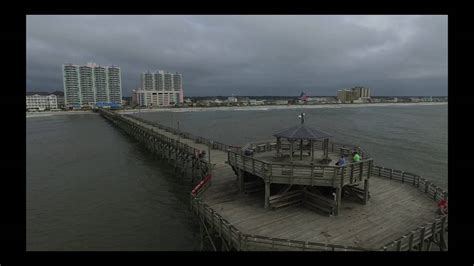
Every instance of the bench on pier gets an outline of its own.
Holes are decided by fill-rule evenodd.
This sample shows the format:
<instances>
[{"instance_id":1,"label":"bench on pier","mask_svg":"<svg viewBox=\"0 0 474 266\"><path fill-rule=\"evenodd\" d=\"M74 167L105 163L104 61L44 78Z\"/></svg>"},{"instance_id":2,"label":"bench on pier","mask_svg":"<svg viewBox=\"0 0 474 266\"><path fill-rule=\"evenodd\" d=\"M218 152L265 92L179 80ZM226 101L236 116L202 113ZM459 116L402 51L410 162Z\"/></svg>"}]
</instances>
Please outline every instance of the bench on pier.
<instances>
[{"instance_id":1,"label":"bench on pier","mask_svg":"<svg viewBox=\"0 0 474 266\"><path fill-rule=\"evenodd\" d=\"M320 214L327 216L333 215L337 204L334 200L323 195L317 191L311 191L310 189L306 188L304 190L304 206Z\"/></svg>"}]
</instances>

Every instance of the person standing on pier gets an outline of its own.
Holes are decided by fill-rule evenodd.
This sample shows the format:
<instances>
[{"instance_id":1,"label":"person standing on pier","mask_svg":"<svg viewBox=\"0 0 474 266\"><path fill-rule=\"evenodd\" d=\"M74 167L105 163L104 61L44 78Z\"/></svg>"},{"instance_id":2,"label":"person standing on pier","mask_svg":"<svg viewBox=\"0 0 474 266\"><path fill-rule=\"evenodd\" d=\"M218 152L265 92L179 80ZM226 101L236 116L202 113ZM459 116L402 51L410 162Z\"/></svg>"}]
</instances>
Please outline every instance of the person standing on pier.
<instances>
[{"instance_id":1,"label":"person standing on pier","mask_svg":"<svg viewBox=\"0 0 474 266\"><path fill-rule=\"evenodd\" d=\"M353 162L359 162L360 160L360 155L356 152L358 151L354 151L353 154Z\"/></svg>"},{"instance_id":2,"label":"person standing on pier","mask_svg":"<svg viewBox=\"0 0 474 266\"><path fill-rule=\"evenodd\" d=\"M441 199L438 203L439 210L440 214L445 215L449 214L448 213L448 203L446 199Z\"/></svg>"},{"instance_id":3,"label":"person standing on pier","mask_svg":"<svg viewBox=\"0 0 474 266\"><path fill-rule=\"evenodd\" d=\"M346 156L342 155L341 156L337 162L336 163L337 166L344 166L346 162L345 157Z\"/></svg>"}]
</instances>

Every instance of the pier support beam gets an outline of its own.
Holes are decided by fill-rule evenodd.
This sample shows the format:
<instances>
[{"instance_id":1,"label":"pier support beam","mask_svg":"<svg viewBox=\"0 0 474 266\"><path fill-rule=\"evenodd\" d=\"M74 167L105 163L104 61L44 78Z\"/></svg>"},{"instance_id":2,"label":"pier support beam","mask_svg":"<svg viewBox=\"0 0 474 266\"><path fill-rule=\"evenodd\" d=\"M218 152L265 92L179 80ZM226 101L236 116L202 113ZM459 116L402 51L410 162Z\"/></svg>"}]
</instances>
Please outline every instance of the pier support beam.
<instances>
[{"instance_id":1,"label":"pier support beam","mask_svg":"<svg viewBox=\"0 0 474 266\"><path fill-rule=\"evenodd\" d=\"M364 195L363 204L367 204L368 200L369 192L369 181L370 180L366 179L364 181Z\"/></svg>"},{"instance_id":2,"label":"pier support beam","mask_svg":"<svg viewBox=\"0 0 474 266\"><path fill-rule=\"evenodd\" d=\"M265 202L264 207L265 209L269 209L269 205L270 189L270 182L265 182Z\"/></svg>"},{"instance_id":3,"label":"pier support beam","mask_svg":"<svg viewBox=\"0 0 474 266\"><path fill-rule=\"evenodd\" d=\"M244 191L244 173L241 169L237 169L238 177L238 184L239 192L243 193Z\"/></svg>"},{"instance_id":4,"label":"pier support beam","mask_svg":"<svg viewBox=\"0 0 474 266\"><path fill-rule=\"evenodd\" d=\"M338 215L340 211L341 200L342 188L343 187L339 187L337 188L336 189L336 204L335 215Z\"/></svg>"}]
</instances>

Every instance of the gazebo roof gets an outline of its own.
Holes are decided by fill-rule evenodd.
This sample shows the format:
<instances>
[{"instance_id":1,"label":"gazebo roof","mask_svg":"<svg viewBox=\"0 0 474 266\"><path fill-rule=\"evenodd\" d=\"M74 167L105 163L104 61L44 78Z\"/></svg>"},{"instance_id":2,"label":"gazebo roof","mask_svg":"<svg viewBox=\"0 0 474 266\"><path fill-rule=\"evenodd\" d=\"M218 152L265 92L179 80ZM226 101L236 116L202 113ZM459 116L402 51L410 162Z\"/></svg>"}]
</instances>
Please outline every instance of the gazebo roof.
<instances>
[{"instance_id":1,"label":"gazebo roof","mask_svg":"<svg viewBox=\"0 0 474 266\"><path fill-rule=\"evenodd\" d=\"M295 140L299 139L308 140L316 140L327 139L332 137L333 136L323 131L317 130L310 127L308 127L303 124L300 125L280 130L274 133L273 136L283 138Z\"/></svg>"}]
</instances>

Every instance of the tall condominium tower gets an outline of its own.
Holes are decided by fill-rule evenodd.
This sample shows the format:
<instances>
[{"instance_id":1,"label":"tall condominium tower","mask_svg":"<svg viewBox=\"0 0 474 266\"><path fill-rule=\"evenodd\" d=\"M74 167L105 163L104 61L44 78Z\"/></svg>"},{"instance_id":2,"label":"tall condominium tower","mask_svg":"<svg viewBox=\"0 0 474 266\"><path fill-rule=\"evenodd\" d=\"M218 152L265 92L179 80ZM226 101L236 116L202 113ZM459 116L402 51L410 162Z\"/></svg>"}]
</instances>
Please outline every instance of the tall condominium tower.
<instances>
[{"instance_id":1,"label":"tall condominium tower","mask_svg":"<svg viewBox=\"0 0 474 266\"><path fill-rule=\"evenodd\" d=\"M165 90L164 89L164 71L161 70L154 74L154 83L155 85L154 90L161 91Z\"/></svg>"},{"instance_id":2,"label":"tall condominium tower","mask_svg":"<svg viewBox=\"0 0 474 266\"><path fill-rule=\"evenodd\" d=\"M107 70L109 98L109 102L121 105L122 101L121 79L121 73L120 68L116 67L108 67Z\"/></svg>"},{"instance_id":3,"label":"tall condominium tower","mask_svg":"<svg viewBox=\"0 0 474 266\"><path fill-rule=\"evenodd\" d=\"M153 73L149 72L145 72L147 73L142 73L141 84L141 89L149 91L154 90L154 80Z\"/></svg>"},{"instance_id":4,"label":"tall condominium tower","mask_svg":"<svg viewBox=\"0 0 474 266\"><path fill-rule=\"evenodd\" d=\"M101 66L94 63L89 63L86 65L82 66L70 64L63 65L63 77L65 100L65 106L72 107L93 106L98 103L111 103L121 105L122 96L121 83L121 73L120 68L113 66Z\"/></svg>"},{"instance_id":5,"label":"tall condominium tower","mask_svg":"<svg viewBox=\"0 0 474 266\"><path fill-rule=\"evenodd\" d=\"M183 103L184 95L183 97L182 79L182 75L178 73L174 74L160 70L154 74L150 71L141 74L141 88L134 91L134 97L136 97L138 104L142 106L168 106L179 103Z\"/></svg>"},{"instance_id":6,"label":"tall condominium tower","mask_svg":"<svg viewBox=\"0 0 474 266\"><path fill-rule=\"evenodd\" d=\"M80 78L79 80L81 96L81 103L84 105L88 105L93 106L95 102L95 95L93 85L93 67L89 65L85 65L87 66L80 66L79 69L79 74Z\"/></svg>"},{"instance_id":7,"label":"tall condominium tower","mask_svg":"<svg viewBox=\"0 0 474 266\"><path fill-rule=\"evenodd\" d=\"M164 85L165 91L172 91L173 87L173 74L171 73L165 73L164 76Z\"/></svg>"},{"instance_id":8,"label":"tall condominium tower","mask_svg":"<svg viewBox=\"0 0 474 266\"><path fill-rule=\"evenodd\" d=\"M99 66L95 66L97 67L93 68L94 72L94 78L96 93L96 101L99 102L108 102L109 100L109 95L107 83L107 71L105 67Z\"/></svg>"},{"instance_id":9,"label":"tall condominium tower","mask_svg":"<svg viewBox=\"0 0 474 266\"><path fill-rule=\"evenodd\" d=\"M63 65L63 75L64 93L65 105L70 106L74 105L75 106L80 107L81 103L81 98L79 80L79 67L75 65Z\"/></svg>"}]
</instances>

